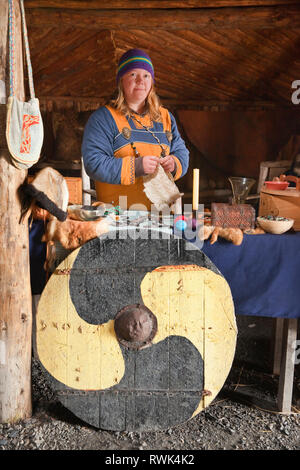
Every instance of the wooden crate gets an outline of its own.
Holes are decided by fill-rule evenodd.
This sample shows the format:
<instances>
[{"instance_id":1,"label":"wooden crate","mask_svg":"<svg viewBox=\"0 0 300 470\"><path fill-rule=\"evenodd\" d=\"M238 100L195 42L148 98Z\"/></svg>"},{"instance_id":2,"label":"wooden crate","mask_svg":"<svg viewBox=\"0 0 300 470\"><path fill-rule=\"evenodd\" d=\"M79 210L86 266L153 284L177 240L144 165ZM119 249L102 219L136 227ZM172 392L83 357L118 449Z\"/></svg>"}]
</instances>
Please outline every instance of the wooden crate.
<instances>
[{"instance_id":1,"label":"wooden crate","mask_svg":"<svg viewBox=\"0 0 300 470\"><path fill-rule=\"evenodd\" d=\"M69 204L82 204L82 178L80 177L64 177L67 183L68 188L69 192ZM34 176L29 175L27 179L27 183L31 183L34 177Z\"/></svg>"},{"instance_id":2,"label":"wooden crate","mask_svg":"<svg viewBox=\"0 0 300 470\"><path fill-rule=\"evenodd\" d=\"M293 228L296 231L300 231L300 192L293 188L288 188L285 190L274 190L266 189L264 186L260 193L259 216L269 215L280 216L282 217L291 218L295 220Z\"/></svg>"},{"instance_id":3,"label":"wooden crate","mask_svg":"<svg viewBox=\"0 0 300 470\"><path fill-rule=\"evenodd\" d=\"M69 193L69 204L82 204L82 181L81 177L65 177L66 182L67 182Z\"/></svg>"}]
</instances>

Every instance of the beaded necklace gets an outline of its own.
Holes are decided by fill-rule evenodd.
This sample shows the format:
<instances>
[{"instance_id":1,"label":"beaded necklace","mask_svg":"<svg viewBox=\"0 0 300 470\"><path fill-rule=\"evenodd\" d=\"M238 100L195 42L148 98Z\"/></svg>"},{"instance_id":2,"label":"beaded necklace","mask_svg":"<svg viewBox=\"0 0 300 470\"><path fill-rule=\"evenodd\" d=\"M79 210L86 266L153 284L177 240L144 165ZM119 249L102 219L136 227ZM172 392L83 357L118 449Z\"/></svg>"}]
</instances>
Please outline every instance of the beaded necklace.
<instances>
[{"instance_id":1,"label":"beaded necklace","mask_svg":"<svg viewBox=\"0 0 300 470\"><path fill-rule=\"evenodd\" d=\"M147 132L149 132L158 143L161 148L161 156L163 159L166 155L166 152L160 141L156 135L155 135L153 131L151 131L149 127L144 125L141 121L132 114L130 114L130 117L140 124ZM133 147L133 143L131 143L133 149L136 149Z\"/></svg>"}]
</instances>

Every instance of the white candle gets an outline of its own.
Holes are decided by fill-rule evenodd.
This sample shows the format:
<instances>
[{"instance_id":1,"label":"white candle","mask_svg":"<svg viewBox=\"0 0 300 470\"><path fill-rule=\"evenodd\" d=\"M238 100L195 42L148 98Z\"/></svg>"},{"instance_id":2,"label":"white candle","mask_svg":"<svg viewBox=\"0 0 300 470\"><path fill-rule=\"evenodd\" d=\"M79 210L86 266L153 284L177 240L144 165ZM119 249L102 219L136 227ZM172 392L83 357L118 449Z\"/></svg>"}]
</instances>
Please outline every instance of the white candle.
<instances>
[{"instance_id":1,"label":"white candle","mask_svg":"<svg viewBox=\"0 0 300 470\"><path fill-rule=\"evenodd\" d=\"M199 198L199 169L193 169L193 200L192 207L194 211L198 210Z\"/></svg>"}]
</instances>

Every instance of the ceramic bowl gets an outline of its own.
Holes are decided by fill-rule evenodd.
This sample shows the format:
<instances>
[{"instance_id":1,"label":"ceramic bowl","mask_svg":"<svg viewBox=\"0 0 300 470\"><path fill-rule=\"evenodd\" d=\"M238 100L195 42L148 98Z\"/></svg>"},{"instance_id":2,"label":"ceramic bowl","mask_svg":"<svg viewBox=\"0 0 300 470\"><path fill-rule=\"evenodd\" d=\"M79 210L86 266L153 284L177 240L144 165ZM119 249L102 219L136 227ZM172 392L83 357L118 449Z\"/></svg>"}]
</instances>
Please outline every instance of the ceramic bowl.
<instances>
[{"instance_id":1,"label":"ceramic bowl","mask_svg":"<svg viewBox=\"0 0 300 470\"><path fill-rule=\"evenodd\" d=\"M282 217L266 216L259 216L261 217L257 217L257 221L261 228L266 232L274 234L281 234L287 232L293 225L295 220Z\"/></svg>"},{"instance_id":2,"label":"ceramic bowl","mask_svg":"<svg viewBox=\"0 0 300 470\"><path fill-rule=\"evenodd\" d=\"M265 184L267 188L267 189L280 190L284 190L289 186L289 182L283 181L265 181L264 185Z\"/></svg>"}]
</instances>

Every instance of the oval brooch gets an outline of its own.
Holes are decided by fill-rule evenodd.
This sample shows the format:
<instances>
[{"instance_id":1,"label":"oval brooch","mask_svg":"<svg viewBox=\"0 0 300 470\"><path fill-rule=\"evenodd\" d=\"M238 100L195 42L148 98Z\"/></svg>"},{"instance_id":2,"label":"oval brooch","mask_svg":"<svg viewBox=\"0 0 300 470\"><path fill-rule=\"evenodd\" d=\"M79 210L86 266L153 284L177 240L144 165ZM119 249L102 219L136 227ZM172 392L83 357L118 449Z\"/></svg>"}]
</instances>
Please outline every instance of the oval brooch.
<instances>
[{"instance_id":1,"label":"oval brooch","mask_svg":"<svg viewBox=\"0 0 300 470\"><path fill-rule=\"evenodd\" d=\"M131 129L127 128L129 127L124 127L122 130L122 134L125 139L129 140L131 136Z\"/></svg>"}]
</instances>

